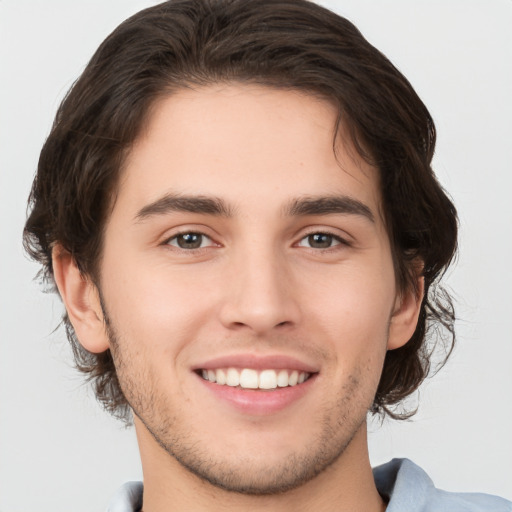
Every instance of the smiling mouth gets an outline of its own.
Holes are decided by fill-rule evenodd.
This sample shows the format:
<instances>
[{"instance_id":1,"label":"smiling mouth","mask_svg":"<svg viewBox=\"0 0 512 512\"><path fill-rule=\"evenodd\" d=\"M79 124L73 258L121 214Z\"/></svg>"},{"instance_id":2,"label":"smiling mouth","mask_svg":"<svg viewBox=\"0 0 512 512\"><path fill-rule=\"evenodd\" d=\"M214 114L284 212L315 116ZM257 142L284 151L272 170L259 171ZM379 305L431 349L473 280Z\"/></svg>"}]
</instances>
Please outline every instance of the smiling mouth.
<instances>
[{"instance_id":1,"label":"smiling mouth","mask_svg":"<svg viewBox=\"0 0 512 512\"><path fill-rule=\"evenodd\" d=\"M247 368L241 369L229 367L231 368L207 369L198 370L197 372L203 379L218 385L223 385L245 389L249 389L274 390L278 388L294 387L303 383L310 378L312 374L296 370L278 369L269 369L259 370Z\"/></svg>"}]
</instances>

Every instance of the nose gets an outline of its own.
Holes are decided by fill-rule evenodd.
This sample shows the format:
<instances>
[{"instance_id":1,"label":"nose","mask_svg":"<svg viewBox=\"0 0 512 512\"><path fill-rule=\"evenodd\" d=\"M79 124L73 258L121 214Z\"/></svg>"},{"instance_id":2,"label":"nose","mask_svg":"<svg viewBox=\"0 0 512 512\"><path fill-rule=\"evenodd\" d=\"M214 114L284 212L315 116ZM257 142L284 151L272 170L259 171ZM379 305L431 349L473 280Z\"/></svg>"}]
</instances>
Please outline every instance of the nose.
<instances>
[{"instance_id":1,"label":"nose","mask_svg":"<svg viewBox=\"0 0 512 512\"><path fill-rule=\"evenodd\" d=\"M299 303L294 284L293 276L285 257L274 254L270 251L252 251L239 256L236 262L230 262L230 268L224 283L223 302L220 313L220 320L227 329L249 330L256 335L263 335L276 328L289 328L298 324L300 317Z\"/></svg>"}]
</instances>

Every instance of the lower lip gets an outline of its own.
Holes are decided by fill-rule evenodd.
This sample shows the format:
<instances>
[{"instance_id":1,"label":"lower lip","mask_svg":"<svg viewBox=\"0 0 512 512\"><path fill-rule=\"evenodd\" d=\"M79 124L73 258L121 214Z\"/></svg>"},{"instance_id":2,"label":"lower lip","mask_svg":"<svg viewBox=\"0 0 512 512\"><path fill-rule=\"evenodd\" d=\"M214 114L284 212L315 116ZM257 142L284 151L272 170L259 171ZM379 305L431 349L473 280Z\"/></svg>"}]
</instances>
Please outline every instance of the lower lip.
<instances>
[{"instance_id":1,"label":"lower lip","mask_svg":"<svg viewBox=\"0 0 512 512\"><path fill-rule=\"evenodd\" d=\"M213 383L204 379L198 375L197 377L207 389L211 393L218 399L228 403L228 404L244 414L253 415L267 415L276 413L286 408L299 401L310 389L316 379L317 373L301 384L270 390L262 390L246 389Z\"/></svg>"}]
</instances>

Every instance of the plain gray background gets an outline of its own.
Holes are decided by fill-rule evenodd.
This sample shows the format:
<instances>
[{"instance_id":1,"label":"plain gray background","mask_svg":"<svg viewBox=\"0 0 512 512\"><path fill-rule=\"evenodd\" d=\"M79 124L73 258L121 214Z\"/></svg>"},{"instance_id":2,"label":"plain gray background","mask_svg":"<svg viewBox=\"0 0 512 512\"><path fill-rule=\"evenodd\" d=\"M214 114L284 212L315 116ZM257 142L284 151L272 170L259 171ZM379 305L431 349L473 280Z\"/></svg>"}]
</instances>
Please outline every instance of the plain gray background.
<instances>
[{"instance_id":1,"label":"plain gray background","mask_svg":"<svg viewBox=\"0 0 512 512\"><path fill-rule=\"evenodd\" d=\"M425 468L439 487L460 491L484 491L512 498L512 292L512 100L512 0L334 0L322 2L350 19L407 76L429 108L437 124L439 138L434 168L459 210L461 225L460 256L448 279L458 301L458 345L449 364L420 390L420 410L411 422L388 422L371 424L370 447L374 465L398 456L407 456ZM0 418L0 512L103 511L110 495L123 481L142 478L134 434L102 412L72 366L67 342L61 329L54 332L63 310L58 297L41 293L41 287L32 280L39 268L22 254L21 239L27 197L41 148L60 100L105 36L131 13L156 2L137 0L91 0L80 2L65 0L0 0Z\"/></svg>"}]
</instances>

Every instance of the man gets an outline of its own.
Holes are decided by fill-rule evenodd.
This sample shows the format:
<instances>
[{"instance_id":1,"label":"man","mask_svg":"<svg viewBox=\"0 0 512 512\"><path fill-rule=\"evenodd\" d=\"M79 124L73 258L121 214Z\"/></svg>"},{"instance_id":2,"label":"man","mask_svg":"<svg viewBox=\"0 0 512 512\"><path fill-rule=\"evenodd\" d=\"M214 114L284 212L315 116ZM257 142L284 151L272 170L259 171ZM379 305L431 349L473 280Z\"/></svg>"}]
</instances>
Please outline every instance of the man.
<instances>
[{"instance_id":1,"label":"man","mask_svg":"<svg viewBox=\"0 0 512 512\"><path fill-rule=\"evenodd\" d=\"M345 20L313 4L300 1L209 2L183 0L164 4L140 13L120 26L103 44L59 110L55 124L42 152L25 233L27 248L56 283L67 310L66 325L79 367L93 380L98 398L111 413L128 420L133 410L144 473L144 495L139 485L121 491L114 508L127 498L135 510L193 510L241 508L247 510L414 510L510 510L507 501L480 495L448 495L434 490L426 474L407 460L371 471L366 442L366 412L396 414L391 407L416 389L428 371L426 329L429 324L452 328L453 311L435 295L433 286L453 257L456 244L456 211L435 180L430 165L436 139L431 117L404 77Z\"/></svg>"}]
</instances>

